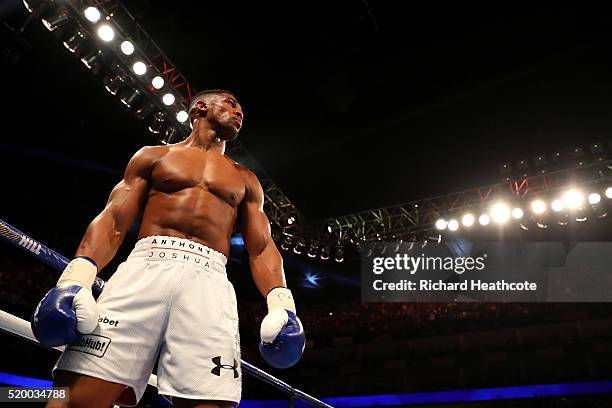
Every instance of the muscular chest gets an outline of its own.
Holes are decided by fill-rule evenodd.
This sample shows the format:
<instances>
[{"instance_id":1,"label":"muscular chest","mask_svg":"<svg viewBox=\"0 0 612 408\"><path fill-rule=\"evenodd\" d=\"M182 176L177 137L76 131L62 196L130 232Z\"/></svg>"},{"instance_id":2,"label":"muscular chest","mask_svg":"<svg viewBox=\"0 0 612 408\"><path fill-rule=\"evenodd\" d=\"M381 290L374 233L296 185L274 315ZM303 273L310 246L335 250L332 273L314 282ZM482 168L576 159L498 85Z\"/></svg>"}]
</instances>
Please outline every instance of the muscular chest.
<instances>
[{"instance_id":1,"label":"muscular chest","mask_svg":"<svg viewBox=\"0 0 612 408\"><path fill-rule=\"evenodd\" d=\"M226 159L216 154L187 151L171 151L155 164L151 176L152 189L170 194L184 190L196 188L206 190L233 205L239 205L245 193L245 183L238 169Z\"/></svg>"}]
</instances>

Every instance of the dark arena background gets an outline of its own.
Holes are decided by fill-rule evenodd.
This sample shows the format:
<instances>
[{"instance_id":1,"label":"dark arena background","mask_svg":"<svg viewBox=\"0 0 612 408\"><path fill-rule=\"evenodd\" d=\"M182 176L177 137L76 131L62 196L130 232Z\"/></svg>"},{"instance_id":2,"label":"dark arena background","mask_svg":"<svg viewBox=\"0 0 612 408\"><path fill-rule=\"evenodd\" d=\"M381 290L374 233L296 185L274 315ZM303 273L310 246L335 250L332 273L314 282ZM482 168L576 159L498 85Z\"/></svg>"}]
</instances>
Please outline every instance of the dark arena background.
<instances>
[{"instance_id":1,"label":"dark arena background","mask_svg":"<svg viewBox=\"0 0 612 408\"><path fill-rule=\"evenodd\" d=\"M415 2L352 0L272 3L250 2L7 0L0 2L0 46L4 95L0 144L2 179L0 219L71 259L89 222L100 212L130 157L143 145L178 143L191 132L185 114L192 96L203 89L220 88L236 93L246 116L239 138L227 146L226 154L258 175L265 192L265 208L307 338L303 359L288 370L270 368L258 354L259 326L267 307L253 282L242 237L237 232L233 237L227 273L237 292L243 360L274 376L272 380L244 371L241 407L308 406L296 389L334 407L612 407L612 308L608 302L426 302L362 302L360 260L397 252L400 244L412 251L459 242L489 241L560 242L569 250L578 242L610 242L612 232L608 210L612 202L612 48L609 10L581 3ZM0 244L0 309L28 321L41 297L54 286L61 272L31 256L37 244L22 243L23 252L3 240ZM4 386L49 387L58 352L13 335L3 325L0 335L0 383ZM138 221L130 230L116 258L99 275L107 280L137 242ZM138 407L170 406L151 385ZM45 406L34 402L14 406Z\"/></svg>"}]
</instances>

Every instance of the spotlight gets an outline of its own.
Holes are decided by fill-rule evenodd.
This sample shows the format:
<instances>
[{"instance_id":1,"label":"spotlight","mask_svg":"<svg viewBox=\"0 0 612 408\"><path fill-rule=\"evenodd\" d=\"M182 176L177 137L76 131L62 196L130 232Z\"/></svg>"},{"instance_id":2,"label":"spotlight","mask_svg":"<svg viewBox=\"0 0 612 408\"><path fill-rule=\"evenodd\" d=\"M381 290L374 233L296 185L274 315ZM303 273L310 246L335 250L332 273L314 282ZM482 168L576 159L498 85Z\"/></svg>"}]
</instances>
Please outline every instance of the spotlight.
<instances>
[{"instance_id":1,"label":"spotlight","mask_svg":"<svg viewBox=\"0 0 612 408\"><path fill-rule=\"evenodd\" d=\"M574 210L582 207L584 200L584 196L580 191L576 190L570 190L565 192L563 196L563 201L566 207L571 210Z\"/></svg>"},{"instance_id":2,"label":"spotlight","mask_svg":"<svg viewBox=\"0 0 612 408\"><path fill-rule=\"evenodd\" d=\"M84 10L84 14L86 18L86 19L93 23L95 23L99 21L101 17L100 11L95 7L88 7Z\"/></svg>"},{"instance_id":3,"label":"spotlight","mask_svg":"<svg viewBox=\"0 0 612 408\"><path fill-rule=\"evenodd\" d=\"M457 231L459 227L459 224L457 220L455 219L451 219L448 223L448 227L449 231Z\"/></svg>"},{"instance_id":4,"label":"spotlight","mask_svg":"<svg viewBox=\"0 0 612 408\"><path fill-rule=\"evenodd\" d=\"M546 210L546 203L542 200L537 199L531 202L531 207L532 211L536 214L543 214Z\"/></svg>"},{"instance_id":5,"label":"spotlight","mask_svg":"<svg viewBox=\"0 0 612 408\"><path fill-rule=\"evenodd\" d=\"M291 216L289 218L288 216L287 223L288 225L292 225L294 223L295 219L295 217Z\"/></svg>"},{"instance_id":6,"label":"spotlight","mask_svg":"<svg viewBox=\"0 0 612 408\"><path fill-rule=\"evenodd\" d=\"M335 251L335 255L334 258L337 263L343 262L344 258L344 256L343 251L341 246L337 246Z\"/></svg>"},{"instance_id":7,"label":"spotlight","mask_svg":"<svg viewBox=\"0 0 612 408\"><path fill-rule=\"evenodd\" d=\"M317 255L318 246L316 242L312 242L308 250L307 255L310 258L315 258Z\"/></svg>"},{"instance_id":8,"label":"spotlight","mask_svg":"<svg viewBox=\"0 0 612 408\"><path fill-rule=\"evenodd\" d=\"M462 222L463 226L467 227L471 227L474 223L475 219L473 214L469 213L465 213L462 218Z\"/></svg>"},{"instance_id":9,"label":"spotlight","mask_svg":"<svg viewBox=\"0 0 612 408\"><path fill-rule=\"evenodd\" d=\"M23 3L27 10L31 13L39 6L47 6L48 2L44 0L23 0Z\"/></svg>"},{"instance_id":10,"label":"spotlight","mask_svg":"<svg viewBox=\"0 0 612 408\"><path fill-rule=\"evenodd\" d=\"M164 95L163 96L162 100L164 104L169 106L173 104L175 101L175 97L172 93L168 93Z\"/></svg>"},{"instance_id":11,"label":"spotlight","mask_svg":"<svg viewBox=\"0 0 612 408\"><path fill-rule=\"evenodd\" d=\"M78 31L73 35L63 42L65 48L79 57L84 51L87 45L85 36L82 32Z\"/></svg>"},{"instance_id":12,"label":"spotlight","mask_svg":"<svg viewBox=\"0 0 612 408\"><path fill-rule=\"evenodd\" d=\"M179 111L176 115L177 120L182 123L186 122L188 119L188 114L186 111L182 110L183 111Z\"/></svg>"},{"instance_id":13,"label":"spotlight","mask_svg":"<svg viewBox=\"0 0 612 408\"><path fill-rule=\"evenodd\" d=\"M567 226L569 223L569 215L566 213L559 215L558 219L557 220L557 224L561 226Z\"/></svg>"},{"instance_id":14,"label":"spotlight","mask_svg":"<svg viewBox=\"0 0 612 408\"><path fill-rule=\"evenodd\" d=\"M165 124L166 120L165 116L163 112L157 112L154 116L152 121L148 129L151 133L155 134L159 134L163 128Z\"/></svg>"},{"instance_id":15,"label":"spotlight","mask_svg":"<svg viewBox=\"0 0 612 408\"><path fill-rule=\"evenodd\" d=\"M549 226L541 222L536 222L536 224L539 228L543 229L547 229L548 227Z\"/></svg>"},{"instance_id":16,"label":"spotlight","mask_svg":"<svg viewBox=\"0 0 612 408\"><path fill-rule=\"evenodd\" d=\"M123 94L120 98L121 102L129 108L133 108L140 98L141 94L137 89L131 89L133 90L129 90L126 92L122 92Z\"/></svg>"},{"instance_id":17,"label":"spotlight","mask_svg":"<svg viewBox=\"0 0 612 408\"><path fill-rule=\"evenodd\" d=\"M491 217L494 222L499 224L503 224L507 222L510 216L510 210L508 206L504 203L497 203L492 206L490 211L491 213Z\"/></svg>"},{"instance_id":18,"label":"spotlight","mask_svg":"<svg viewBox=\"0 0 612 408\"><path fill-rule=\"evenodd\" d=\"M81 62L96 75L100 72L100 69L102 65L103 56L101 51L97 50L94 50L80 59Z\"/></svg>"},{"instance_id":19,"label":"spotlight","mask_svg":"<svg viewBox=\"0 0 612 408\"><path fill-rule=\"evenodd\" d=\"M330 253L329 246L324 246L321 248L320 259L323 260L328 260L330 256Z\"/></svg>"},{"instance_id":20,"label":"spotlight","mask_svg":"<svg viewBox=\"0 0 612 408\"><path fill-rule=\"evenodd\" d=\"M133 64L133 70L136 75L144 75L147 71L147 67L145 63L141 61L138 61Z\"/></svg>"},{"instance_id":21,"label":"spotlight","mask_svg":"<svg viewBox=\"0 0 612 408\"><path fill-rule=\"evenodd\" d=\"M162 77L158 76L157 76L152 79L152 86L156 89L161 89L164 85L164 80Z\"/></svg>"},{"instance_id":22,"label":"spotlight","mask_svg":"<svg viewBox=\"0 0 612 408\"><path fill-rule=\"evenodd\" d=\"M601 197L600 194L596 193L590 193L588 197L588 201L590 205L596 205L601 201Z\"/></svg>"},{"instance_id":23,"label":"spotlight","mask_svg":"<svg viewBox=\"0 0 612 408\"><path fill-rule=\"evenodd\" d=\"M479 218L479 223L484 226L488 225L490 222L490 217L486 214L481 214Z\"/></svg>"},{"instance_id":24,"label":"spotlight","mask_svg":"<svg viewBox=\"0 0 612 408\"><path fill-rule=\"evenodd\" d=\"M290 236L286 236L282 242L281 245L281 249L286 250L288 250L291 246L292 242L292 238Z\"/></svg>"},{"instance_id":25,"label":"spotlight","mask_svg":"<svg viewBox=\"0 0 612 408\"><path fill-rule=\"evenodd\" d=\"M304 239L300 239L297 243L295 247L293 248L293 252L298 255L299 255L302 253L305 246L305 242Z\"/></svg>"},{"instance_id":26,"label":"spotlight","mask_svg":"<svg viewBox=\"0 0 612 408\"><path fill-rule=\"evenodd\" d=\"M112 95L116 95L120 89L121 90L126 84L126 81L124 77L118 74L112 74L108 76L103 80L104 85L108 92L112 94Z\"/></svg>"},{"instance_id":27,"label":"spotlight","mask_svg":"<svg viewBox=\"0 0 612 408\"><path fill-rule=\"evenodd\" d=\"M446 229L448 222L444 219L438 219L435 223L435 228L439 230L443 230Z\"/></svg>"},{"instance_id":28,"label":"spotlight","mask_svg":"<svg viewBox=\"0 0 612 408\"><path fill-rule=\"evenodd\" d=\"M144 120L148 117L155 111L155 107L152 103L148 102L146 103L145 103L137 109L134 113L135 116L140 120Z\"/></svg>"},{"instance_id":29,"label":"spotlight","mask_svg":"<svg viewBox=\"0 0 612 408\"><path fill-rule=\"evenodd\" d=\"M97 32L98 36L105 42L109 42L113 40L115 35L113 28L109 25L107 24L102 24L98 27Z\"/></svg>"},{"instance_id":30,"label":"spotlight","mask_svg":"<svg viewBox=\"0 0 612 408\"><path fill-rule=\"evenodd\" d=\"M564 207L563 202L562 200L558 199L554 199L551 204L551 207L553 211L558 212L562 211Z\"/></svg>"},{"instance_id":31,"label":"spotlight","mask_svg":"<svg viewBox=\"0 0 612 408\"><path fill-rule=\"evenodd\" d=\"M608 187L607 189L606 187L605 194L606 198L611 199L612 199L612 187Z\"/></svg>"},{"instance_id":32,"label":"spotlight","mask_svg":"<svg viewBox=\"0 0 612 408\"><path fill-rule=\"evenodd\" d=\"M133 43L127 40L126 40L122 42L120 46L121 51L126 55L132 55L135 49Z\"/></svg>"},{"instance_id":33,"label":"spotlight","mask_svg":"<svg viewBox=\"0 0 612 408\"><path fill-rule=\"evenodd\" d=\"M523 217L524 213L524 211L520 208L517 207L513 209L511 214L514 219L520 219Z\"/></svg>"},{"instance_id":34,"label":"spotlight","mask_svg":"<svg viewBox=\"0 0 612 408\"><path fill-rule=\"evenodd\" d=\"M49 17L45 17L41 19L42 24L51 32L53 32L61 28L66 26L70 20L68 14L64 11Z\"/></svg>"},{"instance_id":35,"label":"spotlight","mask_svg":"<svg viewBox=\"0 0 612 408\"><path fill-rule=\"evenodd\" d=\"M165 145L167 145L175 142L179 135L179 133L175 126L171 126L167 128L163 134L164 135L159 138L159 143Z\"/></svg>"}]
</instances>

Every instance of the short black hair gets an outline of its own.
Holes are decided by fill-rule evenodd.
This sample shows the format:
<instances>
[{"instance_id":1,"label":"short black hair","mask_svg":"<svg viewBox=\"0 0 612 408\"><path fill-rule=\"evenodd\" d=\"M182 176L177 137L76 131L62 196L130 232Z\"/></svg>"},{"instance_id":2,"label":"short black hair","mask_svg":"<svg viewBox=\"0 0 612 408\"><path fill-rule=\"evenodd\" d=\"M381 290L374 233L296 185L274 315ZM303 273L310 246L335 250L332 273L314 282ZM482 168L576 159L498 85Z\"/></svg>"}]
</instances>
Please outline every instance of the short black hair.
<instances>
[{"instance_id":1,"label":"short black hair","mask_svg":"<svg viewBox=\"0 0 612 408\"><path fill-rule=\"evenodd\" d=\"M232 95L235 99L235 95L231 92L226 90L220 89L209 89L211 90L206 90L199 92L192 98L190 103L188 112L189 116L189 122L192 123L193 121L193 116L192 111L195 105L198 101L207 100L211 96L226 94Z\"/></svg>"}]
</instances>

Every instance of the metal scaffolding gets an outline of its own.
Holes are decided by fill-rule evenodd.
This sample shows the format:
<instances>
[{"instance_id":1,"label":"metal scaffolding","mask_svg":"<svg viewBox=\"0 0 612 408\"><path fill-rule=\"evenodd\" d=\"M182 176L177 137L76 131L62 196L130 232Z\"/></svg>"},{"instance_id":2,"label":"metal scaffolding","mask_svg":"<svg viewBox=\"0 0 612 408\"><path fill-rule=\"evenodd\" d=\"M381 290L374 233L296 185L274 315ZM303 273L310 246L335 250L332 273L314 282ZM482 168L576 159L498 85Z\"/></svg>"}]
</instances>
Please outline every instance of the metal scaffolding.
<instances>
[{"instance_id":1,"label":"metal scaffolding","mask_svg":"<svg viewBox=\"0 0 612 408\"><path fill-rule=\"evenodd\" d=\"M546 196L558 190L572 186L586 187L606 183L612 183L612 161L606 160L591 164L530 177L517 181L503 182L499 183L397 205L363 211L352 214L327 219L320 228L329 232L332 241L353 243L361 241L396 239L419 236L433 231L435 221L441 217L457 216L466 210L477 210L501 199L513 202L518 202L525 197Z\"/></svg>"}]
</instances>

